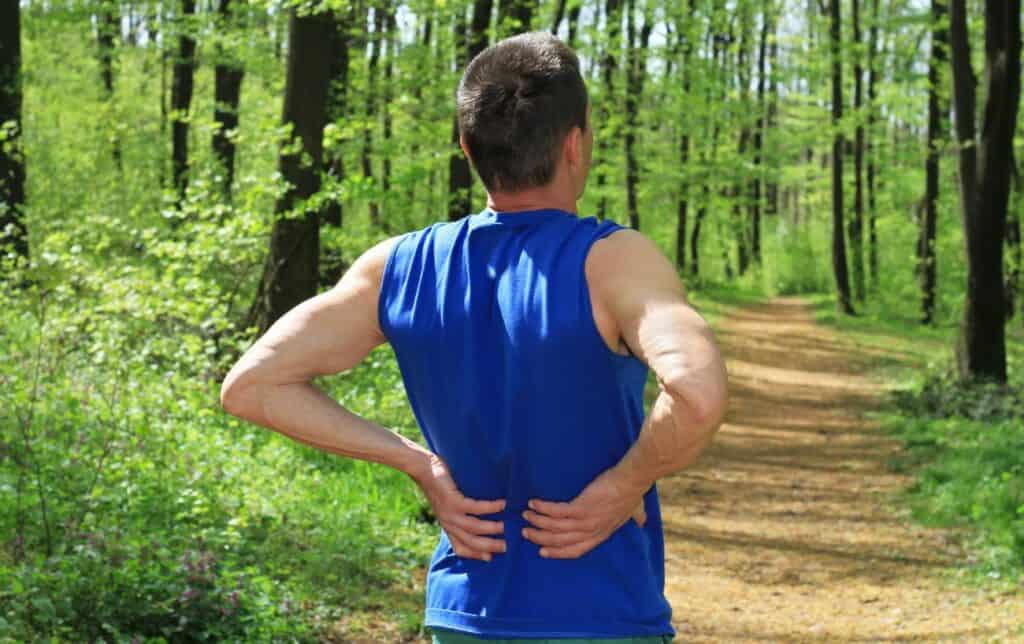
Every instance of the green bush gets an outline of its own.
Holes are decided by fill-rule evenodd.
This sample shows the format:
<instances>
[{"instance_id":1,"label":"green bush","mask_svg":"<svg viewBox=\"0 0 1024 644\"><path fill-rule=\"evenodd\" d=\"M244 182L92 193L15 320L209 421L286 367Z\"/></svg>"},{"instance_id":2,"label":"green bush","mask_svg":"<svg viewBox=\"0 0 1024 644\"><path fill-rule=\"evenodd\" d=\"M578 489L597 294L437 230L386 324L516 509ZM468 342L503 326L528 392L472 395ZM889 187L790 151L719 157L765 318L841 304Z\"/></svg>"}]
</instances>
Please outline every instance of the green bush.
<instances>
[{"instance_id":1,"label":"green bush","mask_svg":"<svg viewBox=\"0 0 1024 644\"><path fill-rule=\"evenodd\" d=\"M1024 569L1024 401L1024 390L986 383L960 384L946 372L933 372L911 390L897 393L894 399L900 414L889 419L889 427L905 442L906 450L894 463L898 469L916 468L917 480L907 493L915 518L929 524L972 527L971 562L980 570L994 577L1017 575Z\"/></svg>"}]
</instances>

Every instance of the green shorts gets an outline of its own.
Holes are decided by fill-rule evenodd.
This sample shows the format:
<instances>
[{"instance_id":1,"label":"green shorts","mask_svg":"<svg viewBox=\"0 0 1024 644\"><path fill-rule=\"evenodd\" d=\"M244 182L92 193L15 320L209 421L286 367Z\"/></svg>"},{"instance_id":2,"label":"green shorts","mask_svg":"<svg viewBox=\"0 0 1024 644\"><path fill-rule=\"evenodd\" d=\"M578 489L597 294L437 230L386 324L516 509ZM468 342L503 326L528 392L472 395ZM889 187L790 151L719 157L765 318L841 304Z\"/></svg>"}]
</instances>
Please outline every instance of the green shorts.
<instances>
[{"instance_id":1,"label":"green shorts","mask_svg":"<svg viewBox=\"0 0 1024 644\"><path fill-rule=\"evenodd\" d=\"M521 639L485 639L454 630L432 627L433 639L433 644L477 644L483 642L490 644L515 644L526 641L533 643L546 644L672 644L672 635L642 636L619 638L553 638L537 639L533 638Z\"/></svg>"}]
</instances>

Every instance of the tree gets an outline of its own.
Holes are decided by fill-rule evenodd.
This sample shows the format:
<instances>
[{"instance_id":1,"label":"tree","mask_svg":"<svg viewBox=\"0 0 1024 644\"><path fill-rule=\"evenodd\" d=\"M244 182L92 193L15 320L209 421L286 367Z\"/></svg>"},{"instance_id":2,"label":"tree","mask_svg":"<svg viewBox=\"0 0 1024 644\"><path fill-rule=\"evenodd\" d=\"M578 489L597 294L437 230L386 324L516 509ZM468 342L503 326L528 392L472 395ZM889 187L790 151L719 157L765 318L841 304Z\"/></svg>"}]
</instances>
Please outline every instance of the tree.
<instances>
[{"instance_id":1,"label":"tree","mask_svg":"<svg viewBox=\"0 0 1024 644\"><path fill-rule=\"evenodd\" d=\"M958 148L960 200L967 258L967 281L963 316L957 346L958 369L961 380L984 379L1006 382L1005 312L1003 274L1003 248L1013 155L1012 144L1020 98L1021 50L1021 0L985 0L985 97L979 132L976 128L976 81L972 66L965 0L952 0L950 8L950 37L956 136Z\"/></svg>"},{"instance_id":2,"label":"tree","mask_svg":"<svg viewBox=\"0 0 1024 644\"><path fill-rule=\"evenodd\" d=\"M25 164L21 143L22 103L20 1L0 3L0 247L10 244L16 254L27 258L29 254L28 235L23 216L23 207L25 203Z\"/></svg>"},{"instance_id":3,"label":"tree","mask_svg":"<svg viewBox=\"0 0 1024 644\"><path fill-rule=\"evenodd\" d=\"M377 112L377 71L383 40L382 32L384 25L384 11L382 7L384 3L373 5L373 29L370 42L370 51L367 68L367 87L365 101L365 118L363 130L363 143L361 151L362 170L364 178L373 183L374 177L371 156L373 144L373 132L372 128ZM369 214L371 222L376 226L380 225L379 205L377 199L371 199L369 206Z\"/></svg>"},{"instance_id":4,"label":"tree","mask_svg":"<svg viewBox=\"0 0 1024 644\"><path fill-rule=\"evenodd\" d=\"M530 31L534 13L536 8L537 0L499 0L497 20L499 40L513 35Z\"/></svg>"},{"instance_id":5,"label":"tree","mask_svg":"<svg viewBox=\"0 0 1024 644\"><path fill-rule=\"evenodd\" d=\"M877 91L877 57L879 25L879 0L871 0L871 23L869 28L867 105L865 146L866 164L866 180L869 236L869 271L872 288L877 287L879 262L878 257L877 229L876 176L876 154L874 146Z\"/></svg>"},{"instance_id":6,"label":"tree","mask_svg":"<svg viewBox=\"0 0 1024 644\"><path fill-rule=\"evenodd\" d=\"M455 148L451 154L449 164L449 212L449 219L454 221L468 214L471 208L470 193L472 178L469 164L458 145L459 137L457 116L453 121L452 142ZM460 70L487 46L489 39L489 28L493 6L492 0L474 0L472 17L465 51L457 51L456 63ZM460 39L456 37L457 44Z\"/></svg>"},{"instance_id":7,"label":"tree","mask_svg":"<svg viewBox=\"0 0 1024 644\"><path fill-rule=\"evenodd\" d=\"M178 49L173 68L172 95L171 99L172 121L172 174L174 187L178 194L179 205L184 201L187 188L189 112L193 92L196 42L191 34L192 26L188 21L195 13L196 0L181 0L181 19L178 26Z\"/></svg>"},{"instance_id":8,"label":"tree","mask_svg":"<svg viewBox=\"0 0 1024 644\"><path fill-rule=\"evenodd\" d=\"M218 43L215 70L215 102L214 119L217 125L213 133L212 146L215 156L224 170L221 186L223 194L228 198L231 196L235 169L235 146L233 135L239 124L238 114L241 88L244 75L244 69L240 60L231 53L229 49ZM218 9L218 32L222 34L229 32L233 25L231 0L219 0Z\"/></svg>"},{"instance_id":9,"label":"tree","mask_svg":"<svg viewBox=\"0 0 1024 644\"><path fill-rule=\"evenodd\" d=\"M350 4L345 10L336 16L332 41L332 54L329 58L329 77L326 101L326 124L338 124L350 115L349 95L350 49L353 43L352 30L355 17L355 7ZM335 284L341 277L344 270L344 263L339 249L326 247L321 258L321 285L328 286ZM342 145L336 145L324 152L324 168L331 182L338 184L344 180L346 173ZM320 226L342 227L344 210L341 198L333 197L327 200L320 215Z\"/></svg>"},{"instance_id":10,"label":"tree","mask_svg":"<svg viewBox=\"0 0 1024 644\"><path fill-rule=\"evenodd\" d=\"M601 57L602 97L599 113L599 122L608 129L606 134L598 138L596 160L596 184L600 195L597 208L597 217L602 220L606 217L607 199L603 192L603 187L607 182L609 141L617 138L616 127L610 126L615 95L614 82L621 29L620 0L605 0L605 17L607 37Z\"/></svg>"},{"instance_id":11,"label":"tree","mask_svg":"<svg viewBox=\"0 0 1024 644\"><path fill-rule=\"evenodd\" d=\"M106 99L109 106L113 106L114 96L114 63L116 51L116 40L119 33L121 20L116 3L112 0L105 0L102 4L101 11L97 21L97 37L101 74ZM113 142L112 155L119 172L122 168L122 156L119 138L115 134Z\"/></svg>"},{"instance_id":12,"label":"tree","mask_svg":"<svg viewBox=\"0 0 1024 644\"><path fill-rule=\"evenodd\" d=\"M323 131L326 119L326 105L332 53L336 27L334 16L330 12L300 13L294 8L290 14L285 95L283 103L283 123L291 127L293 140L297 137L299 146L290 141L282 148L278 162L278 170L287 183L287 189L275 204L276 219L271 232L269 249L257 294L249 313L247 326L256 325L261 335L281 316L296 305L316 294L319 272L319 228L318 213L303 206L302 202L315 194L320 188ZM304 208L300 214L291 212L297 208Z\"/></svg>"},{"instance_id":13,"label":"tree","mask_svg":"<svg viewBox=\"0 0 1024 644\"><path fill-rule=\"evenodd\" d=\"M932 0L931 7L932 24L931 49L929 68L927 156L926 161L926 187L924 209L919 245L919 267L922 295L922 323L931 325L934 320L936 277L937 266L935 248L937 213L937 203L939 191L939 144L944 132L944 117L949 111L944 97L945 91L942 71L946 63L948 43L946 0Z\"/></svg>"},{"instance_id":14,"label":"tree","mask_svg":"<svg viewBox=\"0 0 1024 644\"><path fill-rule=\"evenodd\" d=\"M861 117L863 98L863 72L860 49L862 41L860 21L860 0L851 0L853 57L854 103L853 107L856 120L854 152L854 204L853 215L849 223L849 236L853 275L854 291L857 301L864 302L866 295L863 255L864 169L865 132Z\"/></svg>"},{"instance_id":15,"label":"tree","mask_svg":"<svg viewBox=\"0 0 1024 644\"><path fill-rule=\"evenodd\" d=\"M640 226L637 199L637 184L639 180L639 169L635 151L637 133L638 105L643 92L644 81L646 77L646 55L654 21L650 12L645 12L644 24L640 31L638 42L635 26L635 0L628 0L627 13L627 23L628 57L626 107L626 130L624 140L626 163L627 210L631 227L638 230Z\"/></svg>"},{"instance_id":16,"label":"tree","mask_svg":"<svg viewBox=\"0 0 1024 644\"><path fill-rule=\"evenodd\" d=\"M686 241L689 200L689 179L685 174L689 166L691 120L684 117L690 112L685 108L680 116L679 155L681 177L677 205L676 240L676 263L679 270L685 273L687 269L686 254ZM677 32L682 52L681 72L684 97L689 97L692 87L692 77L690 65L694 49L694 34L693 25L696 21L695 0L687 0L685 13L677 26Z\"/></svg>"},{"instance_id":17,"label":"tree","mask_svg":"<svg viewBox=\"0 0 1024 644\"><path fill-rule=\"evenodd\" d=\"M832 255L833 271L837 289L837 306L842 313L851 315L855 313L851 301L846 255L844 232L843 169L844 138L841 128L843 110L842 87L841 36L841 19L840 0L830 0L830 28L832 100L832 125L834 130L832 152L832 208L833 212L832 233Z\"/></svg>"}]
</instances>

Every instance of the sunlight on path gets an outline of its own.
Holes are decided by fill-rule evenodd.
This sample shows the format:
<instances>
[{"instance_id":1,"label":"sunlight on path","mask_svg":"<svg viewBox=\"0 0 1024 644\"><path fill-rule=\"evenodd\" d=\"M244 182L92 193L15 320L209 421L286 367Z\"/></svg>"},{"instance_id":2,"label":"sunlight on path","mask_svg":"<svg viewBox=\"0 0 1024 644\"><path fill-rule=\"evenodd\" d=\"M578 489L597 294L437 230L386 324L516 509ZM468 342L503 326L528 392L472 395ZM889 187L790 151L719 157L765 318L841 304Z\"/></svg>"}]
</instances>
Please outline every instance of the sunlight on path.
<instances>
[{"instance_id":1,"label":"sunlight on path","mask_svg":"<svg viewBox=\"0 0 1024 644\"><path fill-rule=\"evenodd\" d=\"M873 642L878 641L1019 641L1024 615L1024 597L991 596L957 587L938 576L961 556L947 532L916 527L896 515L887 502L908 480L887 470L886 459L898 447L862 415L875 407L885 388L864 376L862 366L870 356L813 322L808 305L796 298L780 298L739 310L717 326L716 333L727 355L731 387L730 412L712 447L697 465L659 483L666 537L666 593L672 605L680 642L787 641Z\"/></svg>"}]
</instances>

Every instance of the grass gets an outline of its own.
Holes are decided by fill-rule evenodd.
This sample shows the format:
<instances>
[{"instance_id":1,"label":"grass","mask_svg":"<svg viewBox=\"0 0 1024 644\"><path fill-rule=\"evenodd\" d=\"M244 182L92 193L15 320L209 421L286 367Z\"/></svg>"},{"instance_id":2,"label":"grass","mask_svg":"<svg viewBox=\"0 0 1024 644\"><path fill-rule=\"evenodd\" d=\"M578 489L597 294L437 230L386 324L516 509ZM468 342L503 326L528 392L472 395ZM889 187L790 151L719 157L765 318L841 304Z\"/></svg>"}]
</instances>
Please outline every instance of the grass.
<instances>
[{"instance_id":1,"label":"grass","mask_svg":"<svg viewBox=\"0 0 1024 644\"><path fill-rule=\"evenodd\" d=\"M963 385L956 379L953 347L959 329L952 323L931 327L921 326L913 316L887 311L884 315L870 307L856 317L837 315L834 295L810 296L818 321L837 330L839 335L871 356L866 365L870 372L891 385L891 396L874 416L905 448L890 461L891 469L913 475L914 481L898 501L920 524L960 529L966 554L961 571L971 581L1013 586L1024 583L1024 385L1024 326L1019 319L1008 327L1007 353L1010 387L985 384Z\"/></svg>"}]
</instances>

